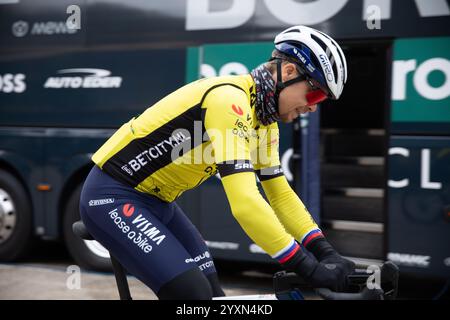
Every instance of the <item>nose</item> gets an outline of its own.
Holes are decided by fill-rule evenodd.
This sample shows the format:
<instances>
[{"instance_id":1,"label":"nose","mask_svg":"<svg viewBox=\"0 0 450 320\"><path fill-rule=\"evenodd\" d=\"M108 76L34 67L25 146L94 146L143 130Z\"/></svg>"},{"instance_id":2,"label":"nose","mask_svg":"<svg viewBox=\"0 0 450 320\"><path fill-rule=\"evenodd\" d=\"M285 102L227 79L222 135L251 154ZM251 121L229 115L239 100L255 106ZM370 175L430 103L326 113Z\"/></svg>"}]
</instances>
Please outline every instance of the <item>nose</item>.
<instances>
[{"instance_id":1,"label":"nose","mask_svg":"<svg viewBox=\"0 0 450 320\"><path fill-rule=\"evenodd\" d=\"M308 106L308 112L315 112L317 108L317 104L313 104L315 105Z\"/></svg>"}]
</instances>

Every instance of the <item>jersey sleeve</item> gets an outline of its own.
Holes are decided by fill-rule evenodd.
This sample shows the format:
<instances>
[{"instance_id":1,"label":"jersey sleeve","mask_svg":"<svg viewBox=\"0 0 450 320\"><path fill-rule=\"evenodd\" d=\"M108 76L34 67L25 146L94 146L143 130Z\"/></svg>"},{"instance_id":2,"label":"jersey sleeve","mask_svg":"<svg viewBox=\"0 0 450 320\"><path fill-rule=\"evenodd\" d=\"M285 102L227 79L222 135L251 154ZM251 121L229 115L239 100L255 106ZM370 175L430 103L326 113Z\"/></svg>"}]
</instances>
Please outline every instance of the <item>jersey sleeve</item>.
<instances>
[{"instance_id":1,"label":"jersey sleeve","mask_svg":"<svg viewBox=\"0 0 450 320\"><path fill-rule=\"evenodd\" d=\"M262 186L271 206L279 219L289 234L290 234L299 242L305 245L315 237L322 236L322 233L318 226L303 203L295 192L291 188L285 176L285 175L261 181Z\"/></svg>"},{"instance_id":2,"label":"jersey sleeve","mask_svg":"<svg viewBox=\"0 0 450 320\"><path fill-rule=\"evenodd\" d=\"M230 206L233 215L249 237L268 254L282 262L292 256L300 247L291 235L287 233L271 207L264 199L257 188L255 175L253 171L250 152L251 130L250 106L247 95L239 89L229 86L224 86L213 90L204 101L202 106L205 110L204 119L204 126L213 146L215 159Z\"/></svg>"},{"instance_id":3,"label":"jersey sleeve","mask_svg":"<svg viewBox=\"0 0 450 320\"><path fill-rule=\"evenodd\" d=\"M264 199L258 190L254 173L248 172L240 172L222 177L222 183L226 193L231 209L233 215L243 229L250 238L267 253L281 262L284 257L294 251L298 245L290 234L288 234L270 206Z\"/></svg>"},{"instance_id":4,"label":"jersey sleeve","mask_svg":"<svg viewBox=\"0 0 450 320\"><path fill-rule=\"evenodd\" d=\"M258 147L255 153L252 153L252 160L254 164L254 168L263 187L265 193L273 210L284 227L296 240L303 244L307 243L313 237L321 235L321 231L308 211L306 207L298 196L292 189L287 181L280 164L279 153L279 129L277 124L274 123L268 126L259 128L257 136L258 138Z\"/></svg>"}]
</instances>

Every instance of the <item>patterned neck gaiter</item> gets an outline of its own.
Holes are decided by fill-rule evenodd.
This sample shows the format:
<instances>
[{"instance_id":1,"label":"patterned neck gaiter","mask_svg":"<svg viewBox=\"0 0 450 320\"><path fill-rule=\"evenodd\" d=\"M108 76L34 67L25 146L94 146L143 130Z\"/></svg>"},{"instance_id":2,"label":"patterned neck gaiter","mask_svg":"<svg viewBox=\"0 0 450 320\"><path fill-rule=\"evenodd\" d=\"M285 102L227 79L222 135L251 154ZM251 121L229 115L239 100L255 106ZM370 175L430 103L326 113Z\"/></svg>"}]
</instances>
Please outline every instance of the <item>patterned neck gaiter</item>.
<instances>
[{"instance_id":1,"label":"patterned neck gaiter","mask_svg":"<svg viewBox=\"0 0 450 320\"><path fill-rule=\"evenodd\" d=\"M279 120L278 107L278 100L275 94L275 83L269 70L262 64L256 68L251 71L251 75L256 85L256 115L259 122L263 125L268 125Z\"/></svg>"}]
</instances>

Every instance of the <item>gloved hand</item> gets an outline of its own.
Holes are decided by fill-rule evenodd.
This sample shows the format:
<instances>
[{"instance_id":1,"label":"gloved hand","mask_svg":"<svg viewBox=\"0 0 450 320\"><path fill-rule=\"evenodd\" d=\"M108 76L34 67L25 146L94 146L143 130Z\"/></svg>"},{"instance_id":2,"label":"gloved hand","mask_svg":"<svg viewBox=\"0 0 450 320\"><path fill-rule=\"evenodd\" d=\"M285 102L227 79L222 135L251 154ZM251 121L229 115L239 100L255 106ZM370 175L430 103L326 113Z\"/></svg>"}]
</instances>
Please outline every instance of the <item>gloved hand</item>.
<instances>
[{"instance_id":1,"label":"gloved hand","mask_svg":"<svg viewBox=\"0 0 450 320\"><path fill-rule=\"evenodd\" d=\"M333 254L335 255L331 255L327 256L321 260L320 259L320 263L326 265L331 264L335 264L339 266L347 275L351 274L354 272L355 266L354 262L344 258L338 254Z\"/></svg>"},{"instance_id":2,"label":"gloved hand","mask_svg":"<svg viewBox=\"0 0 450 320\"><path fill-rule=\"evenodd\" d=\"M289 260L281 264L286 270L294 272L301 276L306 281L315 288L328 288L334 291L339 292L345 291L347 287L347 277L348 273L346 268L342 264L336 263L325 264L317 261L313 258L309 256L301 250L298 250Z\"/></svg>"},{"instance_id":3,"label":"gloved hand","mask_svg":"<svg viewBox=\"0 0 450 320\"><path fill-rule=\"evenodd\" d=\"M308 280L314 288L328 288L336 292L345 292L348 286L348 271L344 265L336 263L329 263L325 264L321 262L319 262L315 270L311 276Z\"/></svg>"}]
</instances>

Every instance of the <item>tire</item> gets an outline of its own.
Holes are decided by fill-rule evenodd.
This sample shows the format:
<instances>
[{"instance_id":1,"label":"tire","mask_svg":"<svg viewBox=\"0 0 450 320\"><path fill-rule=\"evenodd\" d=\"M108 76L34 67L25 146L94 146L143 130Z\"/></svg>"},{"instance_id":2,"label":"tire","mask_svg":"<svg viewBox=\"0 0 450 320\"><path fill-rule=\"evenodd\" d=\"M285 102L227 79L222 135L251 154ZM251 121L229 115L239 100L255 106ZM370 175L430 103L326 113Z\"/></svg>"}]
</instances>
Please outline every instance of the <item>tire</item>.
<instances>
[{"instance_id":1,"label":"tire","mask_svg":"<svg viewBox=\"0 0 450 320\"><path fill-rule=\"evenodd\" d=\"M64 212L63 223L63 231L65 243L71 255L78 265L82 268L97 271L103 271L110 272L113 270L107 250L96 241L87 241L80 238L73 233L72 228L73 223L80 220L79 207L79 202L82 186L80 185L75 190L70 197Z\"/></svg>"},{"instance_id":2,"label":"tire","mask_svg":"<svg viewBox=\"0 0 450 320\"><path fill-rule=\"evenodd\" d=\"M31 204L24 187L16 177L4 170L0 169L0 262L9 262L16 261L24 257L33 245L33 222Z\"/></svg>"}]
</instances>

